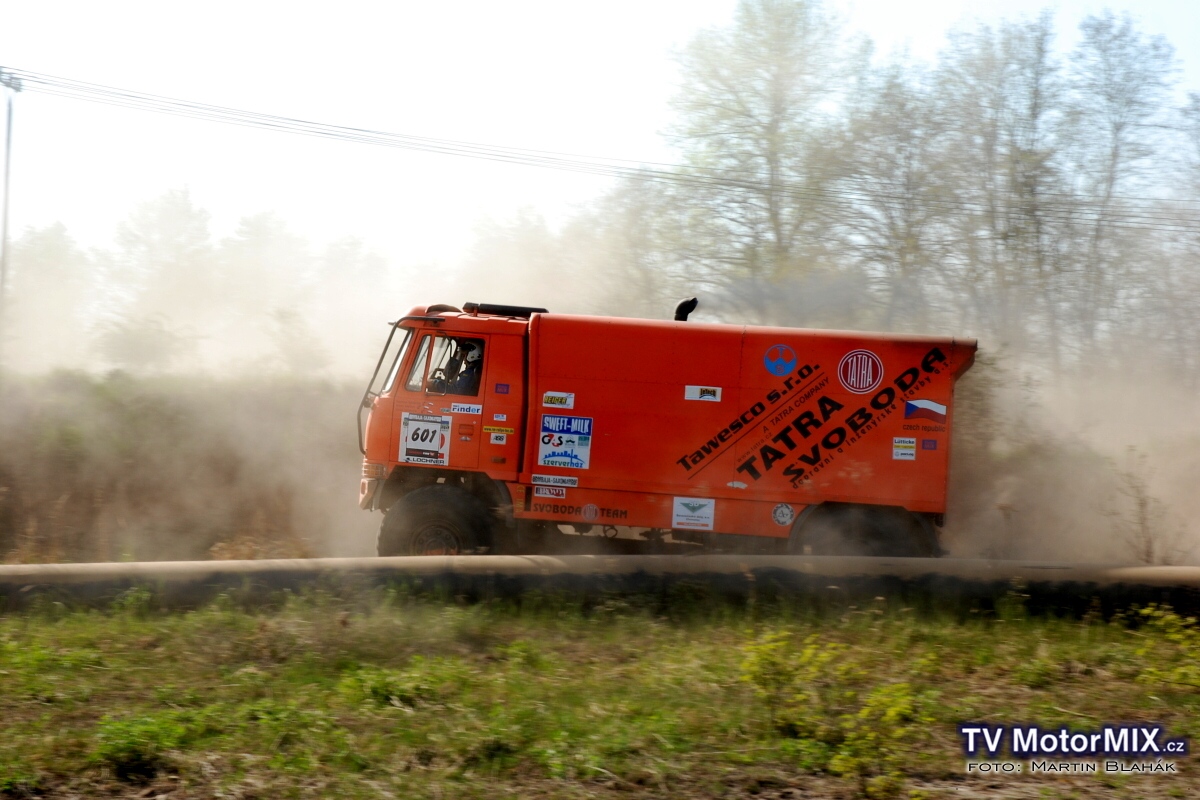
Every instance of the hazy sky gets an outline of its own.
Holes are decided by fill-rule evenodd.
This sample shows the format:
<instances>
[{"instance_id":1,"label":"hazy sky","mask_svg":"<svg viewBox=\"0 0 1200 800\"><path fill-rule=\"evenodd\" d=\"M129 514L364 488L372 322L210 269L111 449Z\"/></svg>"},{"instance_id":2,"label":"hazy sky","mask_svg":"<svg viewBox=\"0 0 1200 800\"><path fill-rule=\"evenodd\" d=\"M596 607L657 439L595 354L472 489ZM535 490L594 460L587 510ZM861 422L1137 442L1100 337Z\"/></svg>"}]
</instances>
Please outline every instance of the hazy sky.
<instances>
[{"instance_id":1,"label":"hazy sky","mask_svg":"<svg viewBox=\"0 0 1200 800\"><path fill-rule=\"evenodd\" d=\"M730 22L734 0L608 0L604 3L522 0L443 3L343 1L339 3L209 0L203 3L121 0L103 2L7 1L0 5L0 65L144 92L342 125L519 147L654 161L675 160L659 135L671 118L668 104L677 79L673 54L700 29ZM480 218L507 219L520 207L532 207L555 221L608 186L604 178L300 137L129 110L25 92L16 98L11 231L61 220L84 244L103 244L130 208L171 188L189 187L197 203L213 212L216 234L227 234L241 215L276 210L299 233L317 242L357 234L394 264L453 263ZM884 53L907 46L918 59L936 56L948 28L968 22L1035 15L1049 4L1032 0L953 2L949 0L845 0L833 4ZM1072 44L1079 19L1107 7L1131 11L1147 33L1164 34L1176 46L1186 89L1200 90L1200 4L1190 0L1066 1L1054 5L1064 48Z\"/></svg>"}]
</instances>

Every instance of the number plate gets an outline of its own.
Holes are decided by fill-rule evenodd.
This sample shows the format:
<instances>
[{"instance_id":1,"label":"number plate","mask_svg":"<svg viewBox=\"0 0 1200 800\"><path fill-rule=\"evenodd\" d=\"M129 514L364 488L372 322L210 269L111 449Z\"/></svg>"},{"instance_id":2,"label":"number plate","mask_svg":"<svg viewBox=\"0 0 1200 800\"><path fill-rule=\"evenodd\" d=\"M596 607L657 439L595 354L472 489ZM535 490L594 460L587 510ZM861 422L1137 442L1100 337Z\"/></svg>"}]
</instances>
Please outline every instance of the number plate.
<instances>
[{"instance_id":1,"label":"number plate","mask_svg":"<svg viewBox=\"0 0 1200 800\"><path fill-rule=\"evenodd\" d=\"M413 414L405 412L402 416L402 433L400 445L399 460L403 462L436 465L447 465L451 438L450 434L452 417Z\"/></svg>"}]
</instances>

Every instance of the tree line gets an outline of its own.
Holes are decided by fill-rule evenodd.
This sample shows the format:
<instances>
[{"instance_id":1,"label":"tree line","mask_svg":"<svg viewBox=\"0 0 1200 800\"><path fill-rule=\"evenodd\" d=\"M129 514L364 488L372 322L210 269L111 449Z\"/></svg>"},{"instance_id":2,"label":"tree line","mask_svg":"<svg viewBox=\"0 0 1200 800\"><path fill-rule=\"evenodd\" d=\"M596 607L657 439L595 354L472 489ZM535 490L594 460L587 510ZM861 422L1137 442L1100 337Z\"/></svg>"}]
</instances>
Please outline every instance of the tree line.
<instances>
[{"instance_id":1,"label":"tree line","mask_svg":"<svg viewBox=\"0 0 1200 800\"><path fill-rule=\"evenodd\" d=\"M1112 356L1154 357L1193 382L1200 371L1200 206L1200 95L1176 104L1178 61L1165 38L1145 34L1130 17L1105 13L1082 20L1075 49L1061 54L1052 15L956 31L934 65L899 56L878 64L868 42L850 36L819 0L743 0L730 25L699 34L680 55L682 83L670 136L681 156L678 181L628 179L559 233L545 232L540 247L601 276L595 304L650 316L665 316L679 297L703 293L710 316L768 324L949 332L971 335L1063 370Z\"/></svg>"},{"instance_id":2,"label":"tree line","mask_svg":"<svg viewBox=\"0 0 1200 800\"><path fill-rule=\"evenodd\" d=\"M1200 141L1200 95L1177 102L1178 62L1167 40L1144 33L1131 18L1108 12L1082 20L1074 49L1061 52L1052 15L957 30L932 65L904 57L874 59L870 42L851 35L821 0L743 0L729 25L701 32L679 54L681 81L669 134L679 165L623 180L555 231L532 212L480 229L474 250L457 271L419 284L481 299L544 305L553 309L664 317L681 297L702 295L701 315L731 321L812 327L828 326L964 334L1028 355L1059 371L1105 358L1148 355L1192 382L1200 372ZM27 231L13 243L13 335L65 364L155 369L212 362L226 341L228 357L304 372L341 359L349 346L369 351L380 327L350 341L343 335L365 317L393 318L397 307L448 299L419 295L377 256L354 239L315 249L269 213L248 218L227 238L214 242L207 215L181 190L139 207L120 227L110 250L84 252L61 225Z\"/></svg>"}]
</instances>

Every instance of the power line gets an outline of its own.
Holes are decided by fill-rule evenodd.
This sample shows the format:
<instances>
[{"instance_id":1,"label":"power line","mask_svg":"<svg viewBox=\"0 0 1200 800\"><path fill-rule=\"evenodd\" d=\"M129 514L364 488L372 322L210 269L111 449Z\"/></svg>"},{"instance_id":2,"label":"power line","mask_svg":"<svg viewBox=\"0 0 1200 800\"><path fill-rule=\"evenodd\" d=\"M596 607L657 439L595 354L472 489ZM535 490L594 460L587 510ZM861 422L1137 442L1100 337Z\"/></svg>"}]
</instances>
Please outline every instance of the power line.
<instances>
[{"instance_id":1,"label":"power line","mask_svg":"<svg viewBox=\"0 0 1200 800\"><path fill-rule=\"evenodd\" d=\"M869 189L862 180L843 178L844 188L809 188L793 181L767 181L760 172L734 169L713 169L501 146L335 125L207 104L127 90L26 71L0 68L0 73L20 82L26 90L61 97L177 116L321 138L633 180L666 182L713 189L732 189L809 200L833 197L846 202L893 209L912 202L909 196ZM1047 221L1146 229L1164 232L1200 234L1200 207L1190 201L1155 198L1121 197L1119 207L1075 198L1054 200L1052 195L1038 200L1038 213ZM958 198L921 197L920 203L927 208L985 215L996 213L988 203Z\"/></svg>"}]
</instances>

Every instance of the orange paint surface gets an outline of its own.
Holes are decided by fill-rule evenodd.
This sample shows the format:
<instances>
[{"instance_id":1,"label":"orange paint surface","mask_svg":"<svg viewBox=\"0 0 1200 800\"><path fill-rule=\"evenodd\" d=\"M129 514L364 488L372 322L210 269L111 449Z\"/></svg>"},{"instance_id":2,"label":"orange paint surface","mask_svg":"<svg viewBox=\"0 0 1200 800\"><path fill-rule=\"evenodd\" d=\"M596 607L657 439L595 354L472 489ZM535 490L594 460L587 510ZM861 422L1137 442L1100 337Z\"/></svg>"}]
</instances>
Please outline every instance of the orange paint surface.
<instances>
[{"instance_id":1,"label":"orange paint surface","mask_svg":"<svg viewBox=\"0 0 1200 800\"><path fill-rule=\"evenodd\" d=\"M917 336L538 314L529 320L445 312L438 323L413 321L414 336L468 337L485 342L483 376L477 398L443 395L403 385L420 350L416 340L409 346L394 386L374 401L366 430L367 462L484 472L509 484L517 517L786 537L792 517L809 504L830 501L902 506L916 512L941 513L945 511L954 382L973 363L976 341ZM430 441L403 446L413 435Z\"/></svg>"}]
</instances>

